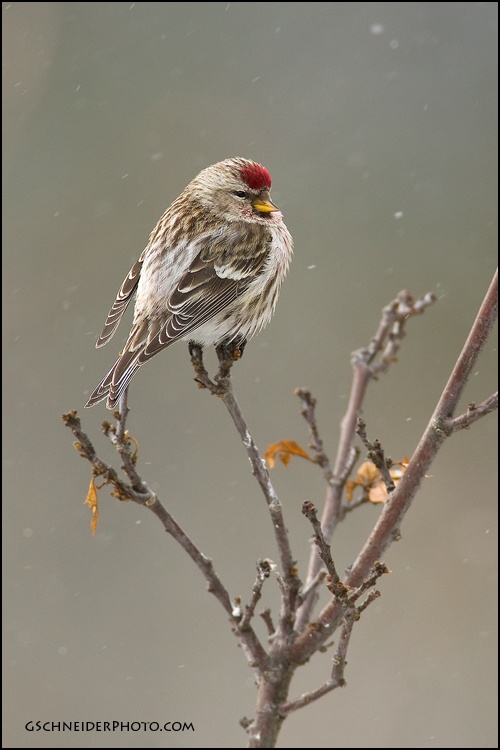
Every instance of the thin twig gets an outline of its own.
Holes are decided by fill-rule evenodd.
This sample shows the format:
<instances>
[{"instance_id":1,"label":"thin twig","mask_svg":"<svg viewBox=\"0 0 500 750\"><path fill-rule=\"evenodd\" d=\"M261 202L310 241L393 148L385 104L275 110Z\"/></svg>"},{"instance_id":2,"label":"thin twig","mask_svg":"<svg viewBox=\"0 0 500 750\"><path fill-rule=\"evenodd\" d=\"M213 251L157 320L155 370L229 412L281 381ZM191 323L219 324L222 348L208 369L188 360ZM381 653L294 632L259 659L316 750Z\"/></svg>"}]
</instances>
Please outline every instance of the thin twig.
<instances>
[{"instance_id":1,"label":"thin twig","mask_svg":"<svg viewBox=\"0 0 500 750\"><path fill-rule=\"evenodd\" d=\"M301 399L301 407L300 412L307 422L309 426L310 434L310 446L314 451L315 455L314 459L321 467L323 471L324 477L328 484L334 483L335 479L331 466L330 461L324 449L323 441L319 434L315 413L316 400L312 395L309 389L305 388L296 388L295 393Z\"/></svg>"},{"instance_id":2,"label":"thin twig","mask_svg":"<svg viewBox=\"0 0 500 750\"><path fill-rule=\"evenodd\" d=\"M260 613L260 615L266 624L268 631L269 636L273 636L275 633L275 629L272 618L270 608L266 608L265 610Z\"/></svg>"},{"instance_id":3,"label":"thin twig","mask_svg":"<svg viewBox=\"0 0 500 750\"><path fill-rule=\"evenodd\" d=\"M350 450L346 459L344 470L341 474L338 479L340 485L344 486L351 473L354 466L358 459L360 454L360 449L356 446L351 446Z\"/></svg>"},{"instance_id":4,"label":"thin twig","mask_svg":"<svg viewBox=\"0 0 500 750\"><path fill-rule=\"evenodd\" d=\"M375 561L368 577L362 581L360 585L350 591L349 596L350 601L356 601L364 592L373 587L378 579L383 575L391 573L391 570L382 562Z\"/></svg>"},{"instance_id":5,"label":"thin twig","mask_svg":"<svg viewBox=\"0 0 500 750\"><path fill-rule=\"evenodd\" d=\"M341 513L339 518L339 522L343 520L349 512L351 512L357 508L361 506L370 502L368 494L364 494L354 499L348 503L343 503L341 507Z\"/></svg>"},{"instance_id":6,"label":"thin twig","mask_svg":"<svg viewBox=\"0 0 500 750\"><path fill-rule=\"evenodd\" d=\"M246 605L246 610L239 626L240 630L243 631L247 629L253 616L254 616L255 608L262 595L261 593L264 582L270 576L271 570L271 565L269 560L259 560L257 564L257 577L252 590L252 597L250 604Z\"/></svg>"},{"instance_id":7,"label":"thin twig","mask_svg":"<svg viewBox=\"0 0 500 750\"><path fill-rule=\"evenodd\" d=\"M307 597L311 591L315 591L323 582L328 572L326 569L322 568L318 572L314 579L311 582L308 587L304 589L299 593L298 598L298 603L301 604Z\"/></svg>"},{"instance_id":8,"label":"thin twig","mask_svg":"<svg viewBox=\"0 0 500 750\"><path fill-rule=\"evenodd\" d=\"M315 690L305 693L296 699L284 702L278 708L279 715L286 717L291 713L312 703L341 685L338 682L331 679Z\"/></svg>"},{"instance_id":9,"label":"thin twig","mask_svg":"<svg viewBox=\"0 0 500 750\"><path fill-rule=\"evenodd\" d=\"M327 541L331 540L338 522L346 516L342 508L342 495L347 477L346 469L349 464L357 420L359 416L369 382L387 370L395 360L405 334L405 326L408 319L424 312L435 300L434 294L429 293L419 300L405 290L398 294L397 298L384 308L378 330L368 347L354 351L351 358L353 369L353 380L347 410L342 420L339 444L333 472L335 480L327 489L324 509L321 521L323 532ZM298 610L294 628L302 633L311 618L311 614L317 600L317 592L311 592ZM316 549L312 547L305 585L307 587L314 578L322 565Z\"/></svg>"},{"instance_id":10,"label":"thin twig","mask_svg":"<svg viewBox=\"0 0 500 750\"><path fill-rule=\"evenodd\" d=\"M142 491L143 483L136 469L136 463L138 446L135 440L131 438L126 428L126 422L129 411L127 404L128 392L126 388L119 401L119 409L112 414L117 421L116 427L107 421L103 421L102 428L104 433L111 441L116 448L122 459L123 468L130 480L132 487L140 492ZM136 448L133 454L130 448L131 443L135 444Z\"/></svg>"},{"instance_id":11,"label":"thin twig","mask_svg":"<svg viewBox=\"0 0 500 750\"><path fill-rule=\"evenodd\" d=\"M338 648L332 659L333 665L331 678L323 685L315 690L303 694L296 699L284 702L278 708L279 716L286 716L291 713L312 703L338 687L342 687L346 685L344 675L346 663L346 656L354 623L359 617L362 612L374 601L380 597L380 592L376 590L370 592L365 600L360 606L355 608L351 616L344 620L340 635Z\"/></svg>"},{"instance_id":12,"label":"thin twig","mask_svg":"<svg viewBox=\"0 0 500 750\"><path fill-rule=\"evenodd\" d=\"M381 596L380 591L374 590L369 593L367 597L358 607L358 613L360 614L374 601Z\"/></svg>"},{"instance_id":13,"label":"thin twig","mask_svg":"<svg viewBox=\"0 0 500 750\"><path fill-rule=\"evenodd\" d=\"M252 469L252 473L256 478L264 495L270 514L283 572L286 589L286 595L278 629L286 635L290 635L293 629L293 622L298 593L301 583L297 573L284 520L282 506L272 484L264 461L261 457L256 445L248 430L247 425L233 391L230 370L234 360L234 354L230 347L216 347L219 360L219 370L212 383L203 364L200 347L192 345L190 349L192 362L196 372L196 381L216 395L223 401L231 416L247 452Z\"/></svg>"},{"instance_id":14,"label":"thin twig","mask_svg":"<svg viewBox=\"0 0 500 750\"><path fill-rule=\"evenodd\" d=\"M342 687L346 684L344 676L346 661L347 652L355 620L354 614L344 620L339 640L339 643L337 651L333 657L333 665L331 679L332 681Z\"/></svg>"},{"instance_id":15,"label":"thin twig","mask_svg":"<svg viewBox=\"0 0 500 750\"><path fill-rule=\"evenodd\" d=\"M259 453L250 435L233 393L230 373L233 361L242 355L238 347L218 347L219 371L212 382L203 365L201 348L193 344L190 348L198 384L223 400L239 432L269 508L280 556L283 575L275 571L281 595L280 622L275 630L269 609L261 613L269 633L269 655L264 650L251 626L264 581L274 565L269 561L259 561L257 577L250 602L242 614L240 598L232 600L215 572L211 561L201 554L137 473L135 452L131 448L132 439L126 429L127 409L126 394L120 401L116 427L105 423L104 430L119 451L130 484L124 481L98 457L75 412L62 416L77 438L76 448L92 465L93 474L103 476L115 489L115 496L145 505L157 515L166 529L184 548L202 571L210 590L222 604L255 672L259 686L255 718L242 720L248 732L250 747L273 747L282 722L288 714L312 702L345 683L346 658L354 623L380 592L372 590L358 607L355 602L384 574L390 572L380 560L381 554L399 533L399 525L428 467L444 440L455 431L465 428L497 407L498 399L495 394L478 406L471 404L467 413L453 420L453 413L471 371L491 328L496 313L497 281L495 277L466 343L425 433L405 473L382 512L361 553L342 581L335 568L329 545L334 528L344 513L341 504L341 493L354 463L352 443L356 422L368 382L389 367L402 341L406 319L421 312L434 300L430 294L418 302L404 291L384 311L379 330L368 348L353 354L354 380L347 412L342 423L341 441L333 473L317 429L312 396L304 388L301 396L310 428L312 445L328 483L326 506L321 525L312 503L304 503L303 511L313 525L317 551L311 557L307 581L302 596L280 504ZM323 686L292 701L286 701L293 673L297 666L306 662L316 650L326 650L324 645L341 622L342 627L330 679ZM325 574L321 569L321 559L328 569L327 586L334 596L311 623L308 618ZM298 632L292 628L295 608L302 604L296 623Z\"/></svg>"},{"instance_id":16,"label":"thin twig","mask_svg":"<svg viewBox=\"0 0 500 750\"><path fill-rule=\"evenodd\" d=\"M393 301L383 308L381 320L378 331L368 347L353 353L353 357L363 360L365 364L369 366L373 377L377 377L388 369L395 360L397 353L406 334L405 329L406 322L409 318L423 313L425 309L436 301L435 294L427 293L423 299L419 300L406 290L402 290ZM374 360L380 355L377 361Z\"/></svg>"},{"instance_id":17,"label":"thin twig","mask_svg":"<svg viewBox=\"0 0 500 750\"><path fill-rule=\"evenodd\" d=\"M119 478L115 470L99 458L89 438L83 431L81 427L81 422L77 415L77 411L71 411L62 415L63 422L69 427L77 439L75 446L79 451L81 456L85 458L92 464L94 476L103 476L107 482L113 485L118 495L143 505L157 497L142 479L139 487L130 485Z\"/></svg>"},{"instance_id":18,"label":"thin twig","mask_svg":"<svg viewBox=\"0 0 500 750\"><path fill-rule=\"evenodd\" d=\"M368 450L367 459L371 461L379 471L387 489L387 493L391 492L395 489L395 485L389 471L389 465L393 465L391 460L385 458L384 452L380 443L377 439L372 443L368 438L365 431L366 425L359 417L357 423L356 432Z\"/></svg>"},{"instance_id":19,"label":"thin twig","mask_svg":"<svg viewBox=\"0 0 500 750\"><path fill-rule=\"evenodd\" d=\"M352 631L355 620L359 619L359 615L365 608L381 594L377 590L370 593L366 600L360 607L355 609L351 616L344 620L340 635L338 648L332 658L333 664L331 679L315 690L302 694L299 698L281 703L278 708L278 712L280 716L286 716L293 712L310 704L339 687L344 687L346 683L344 675L347 662L346 657Z\"/></svg>"},{"instance_id":20,"label":"thin twig","mask_svg":"<svg viewBox=\"0 0 500 750\"><path fill-rule=\"evenodd\" d=\"M354 587L359 586L376 560L380 559L389 545L400 536L399 531L400 525L423 479L442 444L453 433L448 424L466 385L470 374L483 348L496 319L498 307L498 272L496 272L479 310L466 341L427 427L402 477L391 495L391 502L385 504L373 530L354 563L348 571L344 580L345 584ZM316 628L312 631L308 630L302 631L294 643L291 658L300 662L308 657L328 639L341 620L342 612L337 602L329 602L315 618Z\"/></svg>"},{"instance_id":21,"label":"thin twig","mask_svg":"<svg viewBox=\"0 0 500 750\"><path fill-rule=\"evenodd\" d=\"M464 429L469 429L474 422L480 419L498 408L498 392L496 392L480 404L476 406L474 403L469 404L467 412L453 419L446 420L446 426L454 432Z\"/></svg>"},{"instance_id":22,"label":"thin twig","mask_svg":"<svg viewBox=\"0 0 500 750\"><path fill-rule=\"evenodd\" d=\"M348 592L344 589L339 576L336 570L334 562L331 554L331 550L324 537L319 520L318 521L316 510L313 503L307 501L302 504L302 512L309 520L313 528L315 535L315 542L318 547L318 554L325 565L327 569L329 577L331 581L334 595L341 600L346 598Z\"/></svg>"},{"instance_id":23,"label":"thin twig","mask_svg":"<svg viewBox=\"0 0 500 750\"><path fill-rule=\"evenodd\" d=\"M75 446L79 451L81 456L87 459L92 465L94 475L103 476L115 489L116 496L122 499L129 499L148 508L159 518L165 529L184 549L202 572L207 582L207 588L220 602L230 619L235 633L241 640L249 662L261 670L269 667L269 658L250 625L242 632L239 628L239 618L235 616L233 604L227 591L215 571L211 560L201 553L191 540L165 508L156 495L140 477L140 490L137 485L135 467L134 471L134 486L130 485L119 478L115 470L99 458L89 438L83 431L76 410L62 415L64 422L71 430L77 439ZM118 443L116 427L113 431L108 430L110 438L114 437ZM125 419L126 401L120 404L125 406L120 418ZM122 429L123 440L127 441L126 432Z\"/></svg>"}]
</instances>

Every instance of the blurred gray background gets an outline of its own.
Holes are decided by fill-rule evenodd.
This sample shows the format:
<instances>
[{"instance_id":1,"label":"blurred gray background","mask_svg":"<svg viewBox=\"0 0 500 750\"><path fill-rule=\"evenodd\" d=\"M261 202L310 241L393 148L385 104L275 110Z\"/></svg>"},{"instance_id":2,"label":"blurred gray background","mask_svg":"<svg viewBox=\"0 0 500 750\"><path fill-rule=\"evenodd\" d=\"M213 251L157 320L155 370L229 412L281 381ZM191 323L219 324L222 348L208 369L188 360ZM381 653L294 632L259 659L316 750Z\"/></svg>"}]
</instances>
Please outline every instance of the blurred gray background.
<instances>
[{"instance_id":1,"label":"blurred gray background","mask_svg":"<svg viewBox=\"0 0 500 750\"><path fill-rule=\"evenodd\" d=\"M494 272L496 233L497 3L4 3L3 7L4 203L4 418L5 680L4 747L228 747L247 743L238 719L253 715L255 690L251 673L220 606L206 590L202 575L146 509L100 494L100 522L94 538L85 501L91 466L79 457L59 415L76 408L101 457L120 466L99 425L108 415L103 404L83 413L87 397L111 365L129 330L131 312L110 345L96 352L94 344L116 292L162 212L202 168L226 157L241 156L261 161L273 175L273 195L295 240L295 256L272 324L249 344L234 372L235 390L259 448L284 437L309 444L293 388L307 385L318 399L319 425L333 459L351 382L350 351L367 344L377 328L381 309L404 287L419 295L433 290L440 301L410 324L397 364L368 391L364 413L369 435L380 438L393 459L411 456L457 357ZM345 688L290 716L281 731L279 747L496 747L496 607L496 416L491 416L446 442L402 527L402 540L384 556L393 573L379 582L382 597L365 612L351 639ZM277 558L267 511L225 407L195 386L185 344L162 353L136 375L130 389L129 431L140 442L138 469L218 571L232 595L249 600L257 557ZM298 459L272 471L302 577L308 560L310 530L299 509L306 498L321 507L325 488L318 468ZM195 733L26 733L26 721L185 721L194 723ZM340 528L332 550L340 570L352 562L380 512L374 507L358 509ZM496 343L489 340L461 405L486 398L496 387ZM290 698L321 685L331 673L331 652L316 656L294 678ZM276 611L277 585L269 580L262 603Z\"/></svg>"}]
</instances>

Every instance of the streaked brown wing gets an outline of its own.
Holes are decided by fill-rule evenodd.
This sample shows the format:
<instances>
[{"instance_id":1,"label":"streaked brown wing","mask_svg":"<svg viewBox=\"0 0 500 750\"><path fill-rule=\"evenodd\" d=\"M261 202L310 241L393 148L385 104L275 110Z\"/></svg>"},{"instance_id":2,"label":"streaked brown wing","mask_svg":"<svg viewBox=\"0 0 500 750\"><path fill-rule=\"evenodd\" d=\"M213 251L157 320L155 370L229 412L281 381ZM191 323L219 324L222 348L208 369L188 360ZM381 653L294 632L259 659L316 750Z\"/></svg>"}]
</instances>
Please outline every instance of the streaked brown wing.
<instances>
[{"instance_id":1,"label":"streaked brown wing","mask_svg":"<svg viewBox=\"0 0 500 750\"><path fill-rule=\"evenodd\" d=\"M236 254L230 259L220 257L205 259L203 251L196 257L168 301L168 308L172 314L161 330L151 338L138 360L141 365L164 347L185 336L213 318L232 303L237 297L243 294L257 275L263 271L269 252L268 242L264 243L253 249L252 257L242 257Z\"/></svg>"},{"instance_id":2,"label":"streaked brown wing","mask_svg":"<svg viewBox=\"0 0 500 750\"><path fill-rule=\"evenodd\" d=\"M134 265L125 279L119 291L111 309L107 317L104 327L96 344L96 348L104 346L112 338L131 299L136 289L138 284L146 250L144 250L137 262Z\"/></svg>"}]
</instances>

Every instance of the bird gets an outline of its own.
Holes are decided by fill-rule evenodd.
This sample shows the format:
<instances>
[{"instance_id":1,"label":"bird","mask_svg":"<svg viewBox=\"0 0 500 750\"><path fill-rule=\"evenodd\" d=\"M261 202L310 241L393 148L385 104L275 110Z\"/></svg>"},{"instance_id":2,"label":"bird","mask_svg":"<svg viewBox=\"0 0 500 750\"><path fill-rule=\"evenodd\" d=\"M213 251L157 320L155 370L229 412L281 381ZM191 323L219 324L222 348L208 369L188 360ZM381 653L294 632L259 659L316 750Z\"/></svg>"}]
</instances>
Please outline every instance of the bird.
<instances>
[{"instance_id":1,"label":"bird","mask_svg":"<svg viewBox=\"0 0 500 750\"><path fill-rule=\"evenodd\" d=\"M107 408L113 410L138 369L163 349L180 340L188 341L190 347L237 345L241 352L247 341L268 324L274 312L281 287L289 267L293 250L293 240L276 205L271 200L271 178L267 169L254 161L237 157L218 162L202 170L163 214L150 236L148 244L128 274L118 292L95 347L102 347L111 340L134 294L136 298L132 327L124 348L113 366L92 393L86 404L88 408L106 399Z\"/></svg>"}]
</instances>

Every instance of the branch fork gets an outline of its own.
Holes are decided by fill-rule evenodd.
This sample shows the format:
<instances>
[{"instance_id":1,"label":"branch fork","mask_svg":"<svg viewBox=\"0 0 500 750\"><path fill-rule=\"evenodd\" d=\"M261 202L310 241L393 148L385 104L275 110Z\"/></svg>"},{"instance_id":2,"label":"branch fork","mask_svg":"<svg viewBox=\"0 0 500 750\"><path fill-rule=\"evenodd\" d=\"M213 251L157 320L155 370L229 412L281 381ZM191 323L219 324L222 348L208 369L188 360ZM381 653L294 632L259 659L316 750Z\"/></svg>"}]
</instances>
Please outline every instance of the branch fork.
<instances>
[{"instance_id":1,"label":"branch fork","mask_svg":"<svg viewBox=\"0 0 500 750\"><path fill-rule=\"evenodd\" d=\"M387 547L398 537L400 524L430 464L444 440L458 430L469 429L472 424L498 407L498 394L494 394L479 404L470 404L466 412L455 418L453 414L468 378L496 318L499 277L495 275L466 343L425 432L404 474L395 488L389 473L390 459L386 459L379 441L370 442L359 416L368 384L388 369L395 360L403 338L407 320L423 312L435 299L431 293L419 300L404 290L382 312L382 319L376 334L368 346L352 353L353 381L348 407L341 425L340 443L333 466L320 435L315 413L316 401L306 387L295 390L301 402L301 412L308 425L314 460L321 468L326 485L326 502L320 523L313 503L303 503L302 510L313 528L314 540L306 581L302 587L284 520L282 506L234 395L231 378L231 367L240 356L245 342L217 347L219 370L212 380L204 367L202 348L191 342L189 347L197 384L222 400L236 426L268 508L279 556L279 568L269 559L257 561L257 574L248 603L243 608L241 597L231 597L214 568L212 561L200 551L168 512L137 471L137 451L132 448L133 440L126 429L128 411L126 391L120 400L115 426L104 421L103 432L118 450L127 480L122 479L113 468L99 458L75 411L64 414L63 419L76 438L76 448L91 463L93 476L101 476L114 487L114 494L121 499L129 499L152 510L168 532L185 550L205 577L208 589L223 607L257 680L258 690L255 717L241 721L249 736L248 747L274 748L282 722L291 713L345 684L346 657L355 620L381 594L374 587L379 577L391 571L380 560ZM359 454L353 443L356 431L368 450L370 457L383 475L391 501L385 504L372 532L355 561L341 580L331 554L330 542L338 524L358 503L342 506L342 492ZM330 678L317 689L289 701L288 692L295 669L309 660L316 651L325 651L331 644L330 640L337 627L340 633ZM269 608L260 613L268 632L267 652L252 626L264 582L275 573L281 601L275 624ZM331 600L312 618L320 587L325 583L332 594Z\"/></svg>"}]
</instances>

